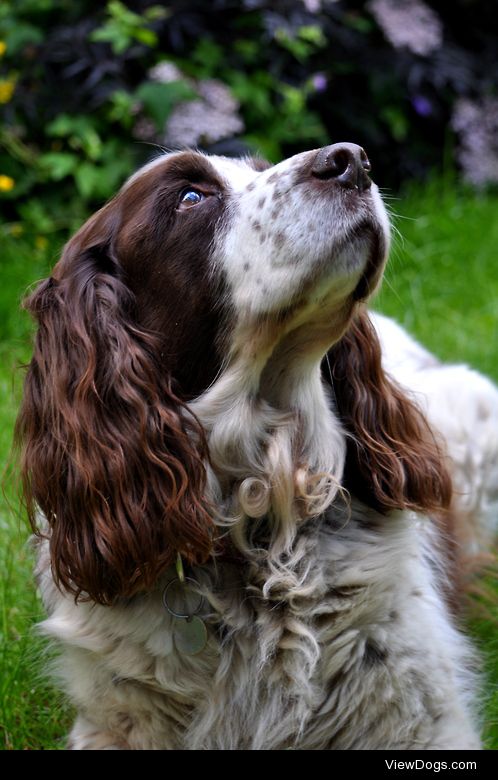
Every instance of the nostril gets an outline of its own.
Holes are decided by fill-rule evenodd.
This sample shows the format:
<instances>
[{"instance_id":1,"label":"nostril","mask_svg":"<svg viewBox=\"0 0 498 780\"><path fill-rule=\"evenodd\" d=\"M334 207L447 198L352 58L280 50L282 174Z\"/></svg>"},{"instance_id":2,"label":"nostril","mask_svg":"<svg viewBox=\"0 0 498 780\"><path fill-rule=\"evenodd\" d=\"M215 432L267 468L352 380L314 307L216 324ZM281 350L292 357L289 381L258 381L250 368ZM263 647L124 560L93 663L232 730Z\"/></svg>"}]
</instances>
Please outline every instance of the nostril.
<instances>
[{"instance_id":1,"label":"nostril","mask_svg":"<svg viewBox=\"0 0 498 780\"><path fill-rule=\"evenodd\" d=\"M371 184L368 174L371 169L371 164L365 152L360 146L349 143L342 143L325 147L318 151L311 169L312 176L321 180L335 180L343 187L347 189L356 189L363 191L370 188Z\"/></svg>"},{"instance_id":2,"label":"nostril","mask_svg":"<svg viewBox=\"0 0 498 780\"><path fill-rule=\"evenodd\" d=\"M343 150L338 150L330 156L328 164L322 172L318 173L319 178L329 178L338 177L346 173L350 164L350 158L347 152Z\"/></svg>"},{"instance_id":3,"label":"nostril","mask_svg":"<svg viewBox=\"0 0 498 780\"><path fill-rule=\"evenodd\" d=\"M360 161L365 172L368 173L371 171L372 167L364 149L361 149L360 156Z\"/></svg>"},{"instance_id":4,"label":"nostril","mask_svg":"<svg viewBox=\"0 0 498 780\"><path fill-rule=\"evenodd\" d=\"M350 154L348 150L342 148L336 149L329 147L330 151L325 150L321 150L316 159L312 169L312 173L316 178L325 179L337 178L346 173L351 163Z\"/></svg>"}]
</instances>

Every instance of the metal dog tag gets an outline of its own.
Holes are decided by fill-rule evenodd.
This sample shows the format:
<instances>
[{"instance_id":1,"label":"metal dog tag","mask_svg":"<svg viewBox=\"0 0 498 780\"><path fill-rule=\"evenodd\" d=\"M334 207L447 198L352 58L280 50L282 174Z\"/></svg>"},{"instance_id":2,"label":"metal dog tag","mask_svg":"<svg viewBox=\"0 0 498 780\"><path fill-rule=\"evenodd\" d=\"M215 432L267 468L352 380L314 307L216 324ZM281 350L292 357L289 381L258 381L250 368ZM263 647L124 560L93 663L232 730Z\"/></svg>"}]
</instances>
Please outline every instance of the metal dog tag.
<instances>
[{"instance_id":1,"label":"metal dog tag","mask_svg":"<svg viewBox=\"0 0 498 780\"><path fill-rule=\"evenodd\" d=\"M177 618L189 618L201 610L203 605L203 596L197 593L191 586L198 587L198 583L191 578L184 578L183 582L179 579L172 579L166 586L163 592L163 603L168 612L173 616Z\"/></svg>"},{"instance_id":2,"label":"metal dog tag","mask_svg":"<svg viewBox=\"0 0 498 780\"><path fill-rule=\"evenodd\" d=\"M201 652L206 646L208 637L206 625L202 619L196 615L203 608L204 600L203 596L198 592L199 584L195 579L185 577L180 557L177 563L177 571L178 577L167 583L162 595L163 605L173 618L172 631L174 645L179 652L188 655L195 655Z\"/></svg>"},{"instance_id":3,"label":"metal dog tag","mask_svg":"<svg viewBox=\"0 0 498 780\"><path fill-rule=\"evenodd\" d=\"M205 647L207 643L207 630L203 620L195 615L188 618L175 618L173 628L173 637L175 646L178 651L186 655L195 655L201 652Z\"/></svg>"}]
</instances>

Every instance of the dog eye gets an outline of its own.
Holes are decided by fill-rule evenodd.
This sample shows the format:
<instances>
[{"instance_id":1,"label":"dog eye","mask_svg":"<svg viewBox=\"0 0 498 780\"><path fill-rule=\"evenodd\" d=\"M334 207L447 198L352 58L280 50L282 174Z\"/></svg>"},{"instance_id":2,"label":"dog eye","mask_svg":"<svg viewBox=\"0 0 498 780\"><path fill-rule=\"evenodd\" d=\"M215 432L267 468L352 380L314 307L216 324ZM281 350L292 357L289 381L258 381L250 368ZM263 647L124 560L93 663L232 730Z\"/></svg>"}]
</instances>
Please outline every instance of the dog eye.
<instances>
[{"instance_id":1,"label":"dog eye","mask_svg":"<svg viewBox=\"0 0 498 780\"><path fill-rule=\"evenodd\" d=\"M188 189L183 192L180 198L180 206L185 207L190 207L196 205L205 199L205 195L197 190L192 189Z\"/></svg>"}]
</instances>

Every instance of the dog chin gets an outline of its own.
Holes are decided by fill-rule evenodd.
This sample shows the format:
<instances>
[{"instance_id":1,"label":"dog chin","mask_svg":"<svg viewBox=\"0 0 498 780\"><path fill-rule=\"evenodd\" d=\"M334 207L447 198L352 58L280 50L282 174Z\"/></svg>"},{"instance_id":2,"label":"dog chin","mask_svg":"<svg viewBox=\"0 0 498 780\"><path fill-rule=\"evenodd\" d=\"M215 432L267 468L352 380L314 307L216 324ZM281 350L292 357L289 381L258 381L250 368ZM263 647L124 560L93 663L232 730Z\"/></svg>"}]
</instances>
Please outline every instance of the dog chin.
<instances>
[{"instance_id":1,"label":"dog chin","mask_svg":"<svg viewBox=\"0 0 498 780\"><path fill-rule=\"evenodd\" d=\"M369 235L369 248L367 253L363 271L354 291L353 298L358 301L368 299L376 290L379 286L381 282L388 255L389 242L389 238L381 228L377 225L373 225Z\"/></svg>"},{"instance_id":2,"label":"dog chin","mask_svg":"<svg viewBox=\"0 0 498 780\"><path fill-rule=\"evenodd\" d=\"M366 218L350 231L350 235L344 238L329 254L324 257L323 266L324 275L331 280L335 279L346 287L349 281L350 291L355 293L355 298L368 297L368 291L373 291L381 279L387 258L389 241L381 224L375 218ZM357 289L363 294L357 296Z\"/></svg>"}]
</instances>

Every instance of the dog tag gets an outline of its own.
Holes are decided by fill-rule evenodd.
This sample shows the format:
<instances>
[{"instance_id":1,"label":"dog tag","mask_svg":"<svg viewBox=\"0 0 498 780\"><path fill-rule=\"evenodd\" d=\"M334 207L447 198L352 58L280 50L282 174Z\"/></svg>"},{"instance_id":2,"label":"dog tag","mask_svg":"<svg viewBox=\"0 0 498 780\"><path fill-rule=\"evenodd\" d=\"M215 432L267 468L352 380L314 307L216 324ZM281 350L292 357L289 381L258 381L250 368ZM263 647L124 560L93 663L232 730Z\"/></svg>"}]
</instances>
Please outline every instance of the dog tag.
<instances>
[{"instance_id":1,"label":"dog tag","mask_svg":"<svg viewBox=\"0 0 498 780\"><path fill-rule=\"evenodd\" d=\"M173 629L173 636L176 649L181 653L188 655L195 655L201 652L205 647L207 643L207 629L201 618L194 616L187 618L175 618Z\"/></svg>"},{"instance_id":2,"label":"dog tag","mask_svg":"<svg viewBox=\"0 0 498 780\"><path fill-rule=\"evenodd\" d=\"M183 583L179 578L170 581L166 586L163 592L163 603L168 612L173 616L177 618L189 618L201 610L204 601L202 595L195 592L191 586L198 586L197 582L190 578L184 578Z\"/></svg>"}]
</instances>

